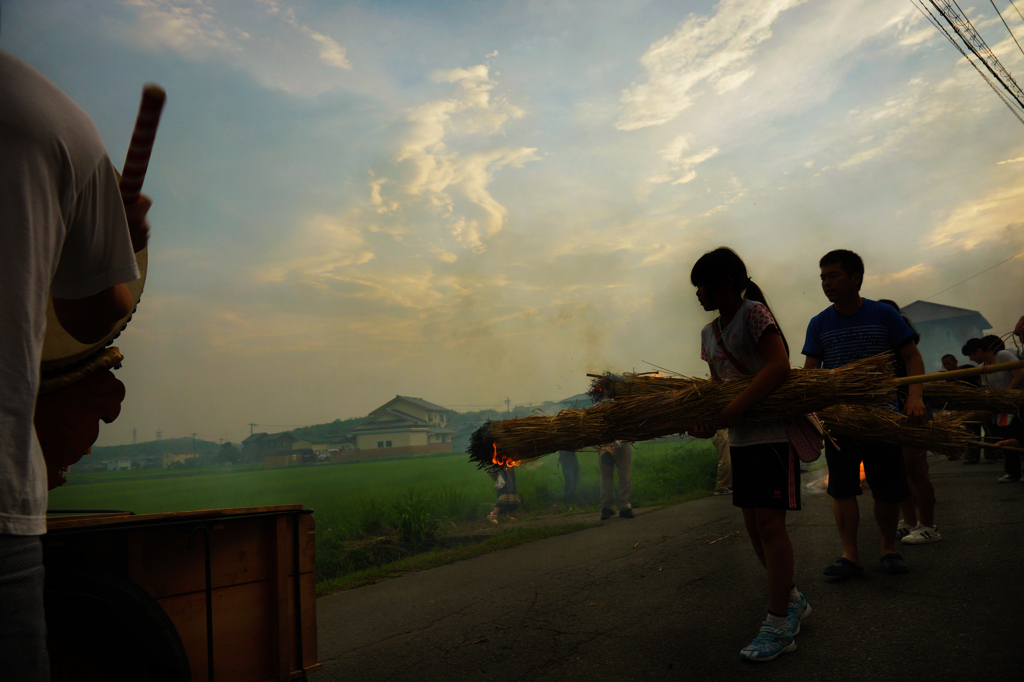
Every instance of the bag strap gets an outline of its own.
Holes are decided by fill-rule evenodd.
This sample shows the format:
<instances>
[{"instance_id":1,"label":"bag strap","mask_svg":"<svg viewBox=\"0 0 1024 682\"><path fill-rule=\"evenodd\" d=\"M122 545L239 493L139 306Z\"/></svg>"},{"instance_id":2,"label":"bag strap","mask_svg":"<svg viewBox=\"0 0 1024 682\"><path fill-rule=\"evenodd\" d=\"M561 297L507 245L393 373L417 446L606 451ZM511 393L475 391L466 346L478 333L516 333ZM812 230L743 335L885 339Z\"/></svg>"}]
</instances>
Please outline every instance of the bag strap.
<instances>
[{"instance_id":1,"label":"bag strap","mask_svg":"<svg viewBox=\"0 0 1024 682\"><path fill-rule=\"evenodd\" d=\"M719 327L719 318L717 318L713 321L712 325L715 336L718 343L722 348L727 358L742 375L750 375L752 374L744 364L731 354L731 353L726 346Z\"/></svg>"}]
</instances>

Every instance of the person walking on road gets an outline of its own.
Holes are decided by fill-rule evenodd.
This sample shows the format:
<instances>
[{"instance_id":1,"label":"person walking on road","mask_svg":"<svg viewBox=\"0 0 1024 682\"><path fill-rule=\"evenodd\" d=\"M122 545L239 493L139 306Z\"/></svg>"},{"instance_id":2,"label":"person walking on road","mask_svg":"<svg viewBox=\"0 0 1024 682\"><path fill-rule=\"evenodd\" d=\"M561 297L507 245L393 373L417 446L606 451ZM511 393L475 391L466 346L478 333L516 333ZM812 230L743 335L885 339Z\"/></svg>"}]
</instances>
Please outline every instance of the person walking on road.
<instances>
[{"instance_id":1,"label":"person walking on road","mask_svg":"<svg viewBox=\"0 0 1024 682\"><path fill-rule=\"evenodd\" d=\"M731 457L733 480L733 505L742 509L744 523L756 555L768 573L768 614L753 641L739 652L743 659L767 662L796 649L795 636L799 633L802 620L812 612L805 596L795 588L793 547L786 527L786 511L800 509L799 468L783 422L752 427L744 423L744 414L784 381L790 370L787 343L759 287L751 281L741 257L724 246L703 255L693 267L690 277L703 310L719 312L717 319L703 328L701 336L701 358L707 362L713 381L727 381L754 374L752 382L722 411L720 419L728 428L728 445ZM694 437L709 438L715 433L705 424L693 422L689 431Z\"/></svg>"},{"instance_id":2,"label":"person walking on road","mask_svg":"<svg viewBox=\"0 0 1024 682\"><path fill-rule=\"evenodd\" d=\"M732 472L731 455L729 445L728 429L719 429L711 439L718 453L718 461L715 487L713 491L715 495L727 495L733 493L732 486Z\"/></svg>"},{"instance_id":3,"label":"person walking on road","mask_svg":"<svg viewBox=\"0 0 1024 682\"><path fill-rule=\"evenodd\" d=\"M630 502L632 486L631 469L633 447L631 443L617 440L611 443L598 446L600 477L601 517L602 521L609 519L615 515L614 506L617 491L620 517L630 519L635 517ZM617 470L618 476L618 486L616 491L613 476Z\"/></svg>"},{"instance_id":4,"label":"person walking on road","mask_svg":"<svg viewBox=\"0 0 1024 682\"><path fill-rule=\"evenodd\" d=\"M578 484L580 467L576 451L560 450L558 454L558 463L562 470L564 481L564 495L566 504L572 504L575 496L575 492Z\"/></svg>"},{"instance_id":5,"label":"person walking on road","mask_svg":"<svg viewBox=\"0 0 1024 682\"><path fill-rule=\"evenodd\" d=\"M962 347L962 352L979 365L986 365L1012 362L1018 359L1013 352L1005 350L1005 346L999 337L992 335L981 338L972 338ZM995 372L980 376L982 386L990 390L1009 389L1019 389L1024 383L1024 369L1017 368L1013 370ZM1016 414L994 414L984 425L986 432L998 439L1005 439L1011 437L1015 431L1014 421L1020 421ZM1021 481L1021 471L1020 454L1015 451L1004 451L1004 475L997 479L999 483L1009 483Z\"/></svg>"},{"instance_id":6,"label":"person walking on road","mask_svg":"<svg viewBox=\"0 0 1024 682\"><path fill-rule=\"evenodd\" d=\"M927 455L927 450L903 446L903 452L908 481L912 494L900 504L902 519L898 522L897 535L903 544L927 544L942 540L934 521L935 492L929 474ZM899 312L902 319L915 332L912 338L914 345L919 345L920 337L910 320L902 312L896 302L880 298L879 302L889 305ZM897 388L898 409L902 412L906 403L908 392L907 386ZM896 377L906 377L906 366L901 357L896 356Z\"/></svg>"},{"instance_id":7,"label":"person walking on road","mask_svg":"<svg viewBox=\"0 0 1024 682\"><path fill-rule=\"evenodd\" d=\"M832 305L811 320L807 329L803 353L806 357L805 368L835 369L859 359L882 353L897 353L906 365L908 377L924 374L924 361L913 340L914 332L892 307L860 296L865 266L860 256L850 250L834 250L822 257L819 262L822 290ZM881 563L883 571L890 574L906 573L910 570L896 549L899 504L910 496L902 448L898 445L837 437L825 444L829 475L828 494L832 499L833 513L842 545L842 555L824 570L825 576L854 577L864 573L857 542L860 515L857 497L862 494L859 478L861 461L874 499L874 514L881 536ZM927 414L923 401L921 384L912 384L908 390L905 412L912 420L923 420ZM891 409L897 410L895 393Z\"/></svg>"}]
</instances>

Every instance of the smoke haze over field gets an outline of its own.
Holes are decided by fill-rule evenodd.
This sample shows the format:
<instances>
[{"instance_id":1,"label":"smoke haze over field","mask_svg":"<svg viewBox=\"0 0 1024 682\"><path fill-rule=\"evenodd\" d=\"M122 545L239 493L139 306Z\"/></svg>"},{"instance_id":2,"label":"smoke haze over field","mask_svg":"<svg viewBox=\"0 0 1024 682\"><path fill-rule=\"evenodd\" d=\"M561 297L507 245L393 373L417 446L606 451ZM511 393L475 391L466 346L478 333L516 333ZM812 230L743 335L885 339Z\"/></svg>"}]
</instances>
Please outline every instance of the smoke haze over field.
<instances>
[{"instance_id":1,"label":"smoke haze over field","mask_svg":"<svg viewBox=\"0 0 1024 682\"><path fill-rule=\"evenodd\" d=\"M26 60L63 88L96 122L118 167L124 157L143 81L157 81L169 95L145 190L153 199L149 279L137 314L119 341L128 395L118 420L101 428L100 446L151 439L153 432L239 441L256 421L270 431L365 414L399 393L448 406L540 403L583 392L588 371L650 369L643 361L700 376L699 329L711 318L698 307L687 275L697 256L721 244L735 248L773 305L798 364L806 322L828 304L818 286L817 259L833 247L858 250L868 267L863 294L905 304L931 296L1024 249L1024 129L972 68L908 1L780 0L434 3L141 0L32 3L4 2L0 47ZM939 303L978 310L1003 334L1023 312L1024 256L1004 264L932 299ZM1024 60L992 9L978 5L968 15L1010 72L1020 72ZM1024 30L1019 16L1007 13L1011 28Z\"/></svg>"}]
</instances>

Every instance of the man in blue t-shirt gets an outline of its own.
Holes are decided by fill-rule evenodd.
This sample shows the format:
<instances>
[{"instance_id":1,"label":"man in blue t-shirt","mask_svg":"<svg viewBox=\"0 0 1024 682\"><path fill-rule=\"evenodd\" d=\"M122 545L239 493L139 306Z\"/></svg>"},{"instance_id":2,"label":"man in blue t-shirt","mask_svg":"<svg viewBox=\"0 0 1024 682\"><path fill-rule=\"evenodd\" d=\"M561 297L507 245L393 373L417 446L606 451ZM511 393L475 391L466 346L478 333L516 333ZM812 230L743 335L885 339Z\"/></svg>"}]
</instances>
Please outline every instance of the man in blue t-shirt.
<instances>
[{"instance_id":1,"label":"man in blue t-shirt","mask_svg":"<svg viewBox=\"0 0 1024 682\"><path fill-rule=\"evenodd\" d=\"M835 249L820 259L822 289L832 305L809 322L803 352L806 357L805 368L834 369L859 359L882 353L897 353L906 364L908 376L924 374L924 362L913 340L914 333L893 307L859 296L864 273L863 261L855 252ZM906 573L909 569L895 547L900 503L910 496L901 445L836 437L836 446L826 441L826 455L829 471L828 493L833 499L833 511L843 548L843 555L824 569L825 575L841 577L861 576L864 570L858 554L857 537L859 522L858 495L862 494L859 479L860 463L864 463L866 477L873 494L875 516L881 535L881 566L886 573ZM911 419L925 419L926 411L922 398L922 384L910 385L905 412Z\"/></svg>"}]
</instances>

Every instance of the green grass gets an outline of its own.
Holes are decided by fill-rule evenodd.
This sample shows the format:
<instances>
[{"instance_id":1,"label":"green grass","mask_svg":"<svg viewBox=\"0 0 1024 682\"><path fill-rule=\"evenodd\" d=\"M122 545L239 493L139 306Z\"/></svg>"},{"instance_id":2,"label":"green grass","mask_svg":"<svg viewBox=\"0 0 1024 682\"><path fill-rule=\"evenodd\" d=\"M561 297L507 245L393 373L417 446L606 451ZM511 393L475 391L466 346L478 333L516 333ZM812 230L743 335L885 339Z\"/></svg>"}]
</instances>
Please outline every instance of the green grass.
<instances>
[{"instance_id":1,"label":"green grass","mask_svg":"<svg viewBox=\"0 0 1024 682\"><path fill-rule=\"evenodd\" d=\"M494 507L495 495L492 480L460 454L386 461L308 465L269 470L259 465L168 470L143 470L69 475L67 485L50 492L50 509L119 509L145 513L300 503L313 510L317 526L317 576L319 583L361 573L421 554L429 556L441 536L466 530L466 523L481 519ZM709 441L636 444L633 463L633 506L670 504L707 495L713 486L717 456ZM580 452L580 481L574 505L570 509L563 501L563 480L555 455L526 464L517 470L517 485L523 499L518 516L537 517L598 510L599 506L599 481L597 455Z\"/></svg>"}]
</instances>

